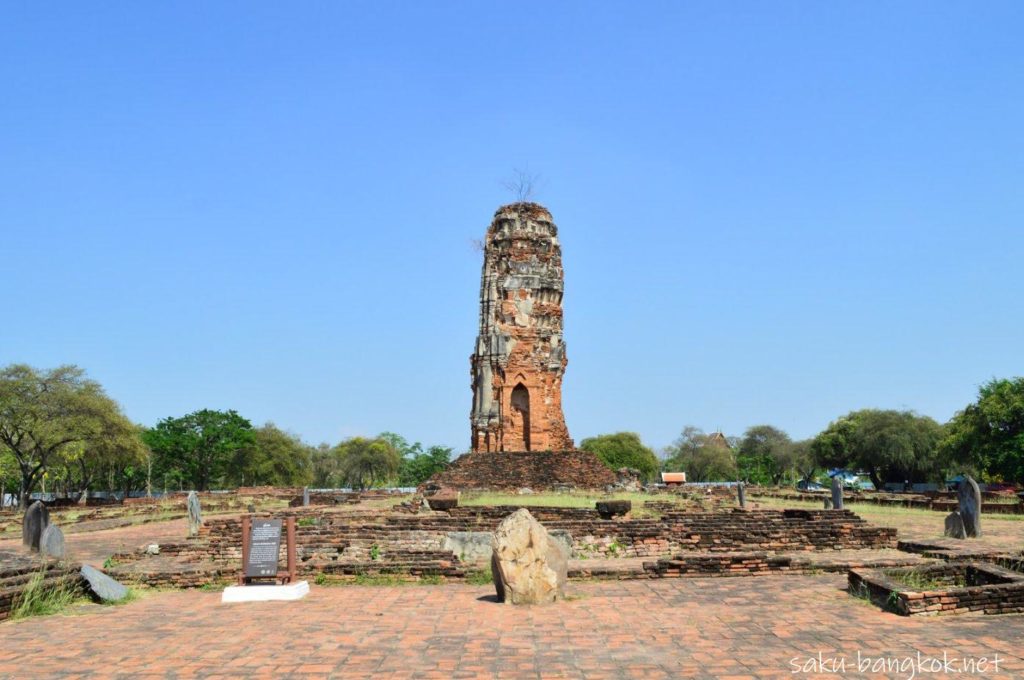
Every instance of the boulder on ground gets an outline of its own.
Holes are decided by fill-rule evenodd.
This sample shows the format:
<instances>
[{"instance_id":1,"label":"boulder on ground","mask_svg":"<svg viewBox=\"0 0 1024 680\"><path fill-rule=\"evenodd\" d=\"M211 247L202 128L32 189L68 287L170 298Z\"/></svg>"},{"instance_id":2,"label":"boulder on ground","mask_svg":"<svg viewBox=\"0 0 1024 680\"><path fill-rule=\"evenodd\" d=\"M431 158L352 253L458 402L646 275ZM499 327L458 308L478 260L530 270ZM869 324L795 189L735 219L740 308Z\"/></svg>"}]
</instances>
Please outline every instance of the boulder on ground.
<instances>
[{"instance_id":1,"label":"boulder on ground","mask_svg":"<svg viewBox=\"0 0 1024 680\"><path fill-rule=\"evenodd\" d=\"M66 554L65 539L62 530L55 524L50 524L44 530L40 538L39 547L40 552L43 556L52 557L58 559L63 559Z\"/></svg>"},{"instance_id":2,"label":"boulder on ground","mask_svg":"<svg viewBox=\"0 0 1024 680\"><path fill-rule=\"evenodd\" d=\"M549 535L547 531L524 507L504 518L492 537L492 573L498 599L506 604L540 604L564 599L569 555L564 546Z\"/></svg>"},{"instance_id":3,"label":"boulder on ground","mask_svg":"<svg viewBox=\"0 0 1024 680\"><path fill-rule=\"evenodd\" d=\"M88 591L93 598L99 601L117 602L128 596L129 592L126 587L90 565L82 565L81 574L86 582Z\"/></svg>"}]
</instances>

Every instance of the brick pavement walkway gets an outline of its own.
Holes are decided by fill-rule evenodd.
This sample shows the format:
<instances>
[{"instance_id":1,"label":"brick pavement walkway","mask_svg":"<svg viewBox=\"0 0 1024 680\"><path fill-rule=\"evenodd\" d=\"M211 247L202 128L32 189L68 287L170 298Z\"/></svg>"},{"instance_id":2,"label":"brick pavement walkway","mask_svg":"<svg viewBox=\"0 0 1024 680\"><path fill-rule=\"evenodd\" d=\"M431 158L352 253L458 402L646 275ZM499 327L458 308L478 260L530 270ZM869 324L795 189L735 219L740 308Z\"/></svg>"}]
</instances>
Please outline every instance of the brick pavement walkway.
<instances>
[{"instance_id":1,"label":"brick pavement walkway","mask_svg":"<svg viewBox=\"0 0 1024 680\"><path fill-rule=\"evenodd\" d=\"M1001 657L1000 671L956 677L1024 678L1024 616L972 616L909 619L892 615L846 595L843 575L769 576L726 579L680 579L572 584L573 600L544 607L511 607L492 602L489 586L316 587L303 602L220 605L219 593L194 591L154 593L128 605L116 607L86 606L76 615L39 618L0 624L0 678L58 678L297 677L453 678L466 677L539 678L782 678L786 677L911 678L910 672L858 673L856 655L901 659L921 653L929 657ZM823 660L847 658L846 674L794 674L794 665L816 664L819 652ZM930 672L916 678L955 677Z\"/></svg>"}]
</instances>

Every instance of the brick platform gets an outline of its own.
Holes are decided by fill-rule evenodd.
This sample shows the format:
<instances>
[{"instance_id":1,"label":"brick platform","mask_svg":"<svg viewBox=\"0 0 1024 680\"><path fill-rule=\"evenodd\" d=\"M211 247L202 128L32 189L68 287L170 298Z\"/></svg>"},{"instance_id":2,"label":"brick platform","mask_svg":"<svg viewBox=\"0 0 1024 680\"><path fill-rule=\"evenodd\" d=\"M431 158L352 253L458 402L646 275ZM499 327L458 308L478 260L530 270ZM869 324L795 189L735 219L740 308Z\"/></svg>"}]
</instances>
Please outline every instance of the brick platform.
<instances>
[{"instance_id":1,"label":"brick platform","mask_svg":"<svg viewBox=\"0 0 1024 680\"><path fill-rule=\"evenodd\" d=\"M616 482L615 474L610 470L592 453L579 450L570 451L492 452L467 453L457 459L445 470L433 476L423 487L440 486L463 490L515 490L526 488L536 491L549 490L559 487L570 487L578 489L602 489Z\"/></svg>"}]
</instances>

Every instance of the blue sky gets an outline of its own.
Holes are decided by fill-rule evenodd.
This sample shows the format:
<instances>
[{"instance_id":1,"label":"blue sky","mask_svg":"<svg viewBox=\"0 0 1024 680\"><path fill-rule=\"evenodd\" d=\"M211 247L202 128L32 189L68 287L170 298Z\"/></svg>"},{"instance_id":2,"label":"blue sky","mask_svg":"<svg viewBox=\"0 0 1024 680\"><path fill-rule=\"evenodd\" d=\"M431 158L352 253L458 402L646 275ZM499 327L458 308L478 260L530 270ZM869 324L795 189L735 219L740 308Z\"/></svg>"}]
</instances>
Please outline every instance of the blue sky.
<instances>
[{"instance_id":1,"label":"blue sky","mask_svg":"<svg viewBox=\"0 0 1024 680\"><path fill-rule=\"evenodd\" d=\"M560 229L566 275L565 318L569 363L562 398L573 437L630 429L660 449L689 424L739 435L749 425L768 423L810 437L842 413L862 407L911 408L945 422L989 378L1024 374L1024 52L1022 3L738 3L339 3L8 3L0 19L0 283L4 297L0 363L81 364L141 424L202 408L235 409L257 423L272 421L314 443L386 430L465 451L469 440L469 362L475 336L481 255L473 249L498 205L512 199L501 183L518 167L542 176L537 199L550 208Z\"/></svg>"}]
</instances>

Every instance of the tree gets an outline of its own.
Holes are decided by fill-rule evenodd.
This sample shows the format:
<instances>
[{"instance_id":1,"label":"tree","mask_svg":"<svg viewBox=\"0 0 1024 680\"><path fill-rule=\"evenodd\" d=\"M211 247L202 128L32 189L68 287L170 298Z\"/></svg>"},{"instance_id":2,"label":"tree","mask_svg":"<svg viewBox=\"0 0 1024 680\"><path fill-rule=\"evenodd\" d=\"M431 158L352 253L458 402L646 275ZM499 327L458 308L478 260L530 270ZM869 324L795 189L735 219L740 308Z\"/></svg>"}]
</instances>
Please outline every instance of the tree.
<instances>
[{"instance_id":1,"label":"tree","mask_svg":"<svg viewBox=\"0 0 1024 680\"><path fill-rule=\"evenodd\" d=\"M312 486L319 489L332 488L340 485L338 478L338 460L330 444L323 442L310 450L311 462Z\"/></svg>"},{"instance_id":2,"label":"tree","mask_svg":"<svg viewBox=\"0 0 1024 680\"><path fill-rule=\"evenodd\" d=\"M956 414L950 422L947 433L940 445L941 454L948 460L960 466L975 466L991 477L1024 484L1024 377L1011 379L994 379L980 387L977 401Z\"/></svg>"},{"instance_id":3,"label":"tree","mask_svg":"<svg viewBox=\"0 0 1024 680\"><path fill-rule=\"evenodd\" d=\"M197 490L204 491L209 488L211 481L225 478L231 463L239 451L255 444L255 436L251 423L232 410L226 412L205 409L177 418L166 418L145 433L145 441L157 457L158 465L164 472L178 473L181 479L190 483Z\"/></svg>"},{"instance_id":4,"label":"tree","mask_svg":"<svg viewBox=\"0 0 1024 680\"><path fill-rule=\"evenodd\" d=\"M19 471L16 459L6 446L0 444L0 511L4 508L7 495L8 492L13 490L17 487L19 478Z\"/></svg>"},{"instance_id":5,"label":"tree","mask_svg":"<svg viewBox=\"0 0 1024 680\"><path fill-rule=\"evenodd\" d=\"M254 430L254 437L251 445L238 449L230 466L228 477L229 485L239 485L303 486L312 481L311 458L312 450L297 435L281 430L272 423L268 423Z\"/></svg>"},{"instance_id":6,"label":"tree","mask_svg":"<svg viewBox=\"0 0 1024 680\"><path fill-rule=\"evenodd\" d=\"M13 364L0 371L0 442L14 458L20 474L20 505L26 507L29 495L40 481L50 465L56 463L63 453L73 453L80 448L107 455L119 449L115 442L129 441L135 428L122 413L119 406L105 394L98 382L86 378L84 370L75 366L67 365L48 370L37 370L24 364Z\"/></svg>"},{"instance_id":7,"label":"tree","mask_svg":"<svg viewBox=\"0 0 1024 680\"><path fill-rule=\"evenodd\" d=\"M425 452L420 442L415 442L411 444L402 436L391 432L383 432L377 438L387 441L399 453L401 460L398 475L398 485L404 487L413 487L418 486L437 473L446 468L449 463L452 451L451 447L431 446Z\"/></svg>"},{"instance_id":8,"label":"tree","mask_svg":"<svg viewBox=\"0 0 1024 680\"><path fill-rule=\"evenodd\" d=\"M394 479L398 473L401 462L401 457L393 445L386 440L381 438L373 439L355 437L340 443L333 451L338 460L338 473L343 484L360 490L383 484Z\"/></svg>"},{"instance_id":9,"label":"tree","mask_svg":"<svg viewBox=\"0 0 1024 680\"><path fill-rule=\"evenodd\" d=\"M662 466L665 471L685 471L689 481L730 481L737 479L738 473L733 452L727 444L719 444L720 438L713 439L698 428L691 426L686 426L676 441L666 449L667 458Z\"/></svg>"},{"instance_id":10,"label":"tree","mask_svg":"<svg viewBox=\"0 0 1024 680\"><path fill-rule=\"evenodd\" d=\"M418 486L429 479L435 474L444 470L449 464L452 448L434 445L430 447L424 452L407 457L403 457L399 469L398 482L399 486L408 487Z\"/></svg>"},{"instance_id":11,"label":"tree","mask_svg":"<svg viewBox=\"0 0 1024 680\"><path fill-rule=\"evenodd\" d=\"M653 450L643 444L638 434L630 432L620 432L612 434L601 435L585 439L580 444L580 449L594 453L609 469L616 470L625 467L639 470L643 479L648 480L652 479L659 470L659 462Z\"/></svg>"},{"instance_id":12,"label":"tree","mask_svg":"<svg viewBox=\"0 0 1024 680\"><path fill-rule=\"evenodd\" d=\"M818 467L812 448L813 439L805 439L793 443L794 461L794 466L798 473L801 480L808 481L812 480Z\"/></svg>"},{"instance_id":13,"label":"tree","mask_svg":"<svg viewBox=\"0 0 1024 680\"><path fill-rule=\"evenodd\" d=\"M942 426L929 417L918 415L911 411L866 409L852 412L832 423L814 439L811 445L816 461L824 467L858 468L867 471L875 488L882 488L885 481L923 480L942 476L942 465L938 455L938 443L942 435Z\"/></svg>"},{"instance_id":14,"label":"tree","mask_svg":"<svg viewBox=\"0 0 1024 680\"><path fill-rule=\"evenodd\" d=\"M783 431L769 425L758 425L748 428L739 444L737 455L737 463L741 476L746 480L761 484L769 483L776 486L795 468L797 461L797 452L789 435Z\"/></svg>"}]
</instances>

